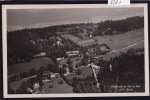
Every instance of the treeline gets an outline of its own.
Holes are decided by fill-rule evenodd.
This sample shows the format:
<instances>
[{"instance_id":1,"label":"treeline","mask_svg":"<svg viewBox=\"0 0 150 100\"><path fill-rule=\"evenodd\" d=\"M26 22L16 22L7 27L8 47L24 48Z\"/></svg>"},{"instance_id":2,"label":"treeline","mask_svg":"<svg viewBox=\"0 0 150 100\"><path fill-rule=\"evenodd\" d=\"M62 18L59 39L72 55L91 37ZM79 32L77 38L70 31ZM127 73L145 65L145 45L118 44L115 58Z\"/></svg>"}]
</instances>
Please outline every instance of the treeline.
<instances>
[{"instance_id":1,"label":"treeline","mask_svg":"<svg viewBox=\"0 0 150 100\"><path fill-rule=\"evenodd\" d=\"M144 26L144 17L136 16L135 17L131 17L121 20L115 20L117 21L111 20L107 20L102 22L98 24L98 30L94 32L94 35L101 35L99 36L106 35L119 34L130 31L141 28L145 27Z\"/></svg>"},{"instance_id":2,"label":"treeline","mask_svg":"<svg viewBox=\"0 0 150 100\"><path fill-rule=\"evenodd\" d=\"M111 59L110 61L102 61L104 60L99 61L98 65L104 68L98 73L98 81L103 85L103 89L102 92L122 92L118 90L116 89L118 88L113 88L110 86L134 86L138 85L140 86L137 90L137 88L134 90L133 91L139 92L143 92L144 90L144 86L145 82L144 77L144 58L143 49L139 49L133 50L135 49L130 49L125 53L121 54L121 55ZM112 72L110 69L110 64L112 67ZM141 54L137 54L137 52L141 52ZM121 91L124 92L126 91Z\"/></svg>"}]
</instances>

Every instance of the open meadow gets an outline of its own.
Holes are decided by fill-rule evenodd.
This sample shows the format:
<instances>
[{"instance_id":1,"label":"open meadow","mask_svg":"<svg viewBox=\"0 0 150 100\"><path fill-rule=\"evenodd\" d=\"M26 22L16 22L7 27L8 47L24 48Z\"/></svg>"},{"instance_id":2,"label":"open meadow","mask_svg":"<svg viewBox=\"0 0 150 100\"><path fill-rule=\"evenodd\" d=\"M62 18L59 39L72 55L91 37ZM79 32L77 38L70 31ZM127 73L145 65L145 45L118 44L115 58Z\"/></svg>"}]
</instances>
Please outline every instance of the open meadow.
<instances>
[{"instance_id":1,"label":"open meadow","mask_svg":"<svg viewBox=\"0 0 150 100\"><path fill-rule=\"evenodd\" d=\"M137 29L133 31L131 31L121 34L117 35L113 35L109 36L110 35L106 36L99 36L93 38L99 41L97 42L100 44L105 44L109 46L111 50L115 50L120 49L133 44L141 41L144 40L144 30L143 28L141 29Z\"/></svg>"},{"instance_id":2,"label":"open meadow","mask_svg":"<svg viewBox=\"0 0 150 100\"><path fill-rule=\"evenodd\" d=\"M9 77L15 74L17 74L21 72L28 71L33 68L36 70L40 68L42 66L46 67L48 63L49 64L52 64L53 62L50 58L46 57L44 57L40 58L32 59L31 62L26 62L15 64L9 65L8 68L8 75Z\"/></svg>"},{"instance_id":3,"label":"open meadow","mask_svg":"<svg viewBox=\"0 0 150 100\"><path fill-rule=\"evenodd\" d=\"M116 56L119 56L122 52L126 52L127 50L132 48L136 49L139 48L143 48L144 46L144 30L142 29L139 29L132 31L122 34L110 36L93 37L96 39L97 39L99 44L103 44L104 43L109 46L112 51L104 55L104 59L107 60Z\"/></svg>"}]
</instances>

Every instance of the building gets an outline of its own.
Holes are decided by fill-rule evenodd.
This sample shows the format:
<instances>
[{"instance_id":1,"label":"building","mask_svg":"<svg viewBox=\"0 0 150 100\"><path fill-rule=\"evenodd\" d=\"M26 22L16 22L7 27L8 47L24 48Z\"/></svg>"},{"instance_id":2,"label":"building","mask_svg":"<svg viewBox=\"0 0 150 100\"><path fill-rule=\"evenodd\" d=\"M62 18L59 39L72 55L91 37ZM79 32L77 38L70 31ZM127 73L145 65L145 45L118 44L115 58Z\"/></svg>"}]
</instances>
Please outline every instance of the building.
<instances>
[{"instance_id":1,"label":"building","mask_svg":"<svg viewBox=\"0 0 150 100\"><path fill-rule=\"evenodd\" d=\"M27 88L27 92L32 93L34 92L31 88Z\"/></svg>"},{"instance_id":2,"label":"building","mask_svg":"<svg viewBox=\"0 0 150 100\"><path fill-rule=\"evenodd\" d=\"M65 53L70 57L73 56L78 56L79 55L79 51L69 51Z\"/></svg>"},{"instance_id":3,"label":"building","mask_svg":"<svg viewBox=\"0 0 150 100\"><path fill-rule=\"evenodd\" d=\"M79 46L88 47L86 46L96 45L97 43L94 39L90 38L88 38L78 41L77 45L78 44Z\"/></svg>"},{"instance_id":4,"label":"building","mask_svg":"<svg viewBox=\"0 0 150 100\"><path fill-rule=\"evenodd\" d=\"M38 54L33 56L34 58L38 57L42 57L46 56L46 53L44 52L42 52Z\"/></svg>"},{"instance_id":5,"label":"building","mask_svg":"<svg viewBox=\"0 0 150 100\"><path fill-rule=\"evenodd\" d=\"M109 52L110 51L109 47L104 44L105 45L100 45L100 50L103 52Z\"/></svg>"},{"instance_id":6,"label":"building","mask_svg":"<svg viewBox=\"0 0 150 100\"><path fill-rule=\"evenodd\" d=\"M38 82L37 82L33 84L33 90L36 94L37 93L39 92L39 88L40 86Z\"/></svg>"},{"instance_id":7,"label":"building","mask_svg":"<svg viewBox=\"0 0 150 100\"><path fill-rule=\"evenodd\" d=\"M66 73L62 75L66 76L70 74L70 71L68 67L65 68L66 72Z\"/></svg>"}]
</instances>

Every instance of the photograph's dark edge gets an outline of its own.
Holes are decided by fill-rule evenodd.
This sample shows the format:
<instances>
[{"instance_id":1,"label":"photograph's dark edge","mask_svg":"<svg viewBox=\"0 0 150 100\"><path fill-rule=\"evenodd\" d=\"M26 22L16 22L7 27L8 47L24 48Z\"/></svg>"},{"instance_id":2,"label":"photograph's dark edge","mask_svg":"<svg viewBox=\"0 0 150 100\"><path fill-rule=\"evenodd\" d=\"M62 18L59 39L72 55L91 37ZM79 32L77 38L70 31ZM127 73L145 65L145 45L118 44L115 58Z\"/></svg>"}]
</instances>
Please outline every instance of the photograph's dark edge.
<instances>
[{"instance_id":1,"label":"photograph's dark edge","mask_svg":"<svg viewBox=\"0 0 150 100\"><path fill-rule=\"evenodd\" d=\"M0 74L1 72L0 77L0 84L1 84L0 88L1 90L0 91L3 91L3 67L0 67ZM0 66L3 66L3 62L2 64L3 60L2 56L3 58L2 53L2 38L1 38L0 39L0 43L1 41L0 46L1 44L0 49L1 55L0 59L0 63L1 65ZM1 32L2 33L2 6L0 4L0 10L1 8L0 13L0 19L1 17L0 22L0 28ZM4 97L3 96L3 92L0 93L0 98ZM0 34L0 38L1 37L3 36L1 35L3 34Z\"/></svg>"},{"instance_id":2,"label":"photograph's dark edge","mask_svg":"<svg viewBox=\"0 0 150 100\"><path fill-rule=\"evenodd\" d=\"M106 46L108 45L103 44L101 45L106 47L105 48L109 49L110 48ZM60 82L60 84L65 84L62 82ZM50 87L48 88L52 88L54 87ZM114 41L112 40L111 40L109 41ZM43 55L45 55L44 52ZM40 56L38 55L37 55L35 56ZM0 78L1 79L2 79L2 77ZM149 10L147 11L149 12ZM65 35L64 37L66 37ZM112 66L111 64L110 66ZM83 0L83 1L84 1L85 0ZM96 1L97 0L95 0L95 1ZM133 0L133 1L134 1L135 0ZM148 14L149 14L150 13L148 13ZM77 52L76 51L76 53L77 53ZM2 58L1 57L1 59L2 59ZM68 60L68 62L69 62L69 61ZM20 63L20 62L19 61L19 63ZM42 68L41 69L42 71ZM32 71L33 71L33 70L32 69ZM2 72L2 71L1 70L1 72ZM1 74L1 76L2 76L2 75ZM1 81L1 82L2 82L3 81Z\"/></svg>"}]
</instances>

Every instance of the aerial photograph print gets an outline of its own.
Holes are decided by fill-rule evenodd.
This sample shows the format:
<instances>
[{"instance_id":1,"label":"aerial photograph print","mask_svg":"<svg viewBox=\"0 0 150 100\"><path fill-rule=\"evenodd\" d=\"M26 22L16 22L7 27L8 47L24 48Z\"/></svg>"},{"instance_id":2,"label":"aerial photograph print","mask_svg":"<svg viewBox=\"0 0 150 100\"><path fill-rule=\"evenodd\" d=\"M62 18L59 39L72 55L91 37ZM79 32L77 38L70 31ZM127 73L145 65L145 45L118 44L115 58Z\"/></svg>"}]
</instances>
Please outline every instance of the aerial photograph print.
<instances>
[{"instance_id":1,"label":"aerial photograph print","mask_svg":"<svg viewBox=\"0 0 150 100\"><path fill-rule=\"evenodd\" d=\"M86 7L84 4L83 7L78 7L78 5L70 7L65 6L65 7L59 5L58 8L50 5L46 8L33 8L27 7L18 9L17 6L14 8L6 9L6 30L4 42L6 46L6 58L4 62L6 66L3 66L5 79L5 90L8 96L25 94L29 96L36 95L64 94L77 96L81 94L94 94L98 95L114 93L120 94L145 93L146 85L146 72L148 67L145 60L146 50L145 34L149 34L145 30L145 22L144 7L111 7Z\"/></svg>"}]
</instances>

